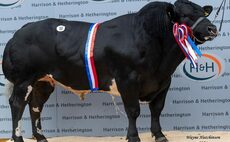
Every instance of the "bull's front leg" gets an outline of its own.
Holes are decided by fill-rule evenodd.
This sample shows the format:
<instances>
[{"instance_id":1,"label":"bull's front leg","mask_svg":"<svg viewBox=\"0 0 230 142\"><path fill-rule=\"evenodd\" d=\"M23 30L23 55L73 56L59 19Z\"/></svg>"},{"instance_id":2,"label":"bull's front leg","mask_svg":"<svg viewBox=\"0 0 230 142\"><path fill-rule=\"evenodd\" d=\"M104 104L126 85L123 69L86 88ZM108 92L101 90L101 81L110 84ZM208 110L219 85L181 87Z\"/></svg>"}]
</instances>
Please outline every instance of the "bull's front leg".
<instances>
[{"instance_id":1,"label":"bull's front leg","mask_svg":"<svg viewBox=\"0 0 230 142\"><path fill-rule=\"evenodd\" d=\"M136 125L136 121L139 115L140 115L140 111L139 96L137 86L135 82L131 82L126 80L127 81L119 81L118 86L119 92L120 90L121 95L124 105L125 109L128 119L128 125L127 138L128 142L140 142L140 137L139 139L138 131Z\"/></svg>"},{"instance_id":2,"label":"bull's front leg","mask_svg":"<svg viewBox=\"0 0 230 142\"><path fill-rule=\"evenodd\" d=\"M134 102L130 103L128 102L130 101L134 101L133 98L126 98L126 102L124 99L123 101L125 105L124 104L125 109L128 119L128 125L127 138L128 142L140 142L140 137L139 139L138 131L136 125L136 121L138 117L140 114L140 109L139 102L135 100L135 104Z\"/></svg>"},{"instance_id":3,"label":"bull's front leg","mask_svg":"<svg viewBox=\"0 0 230 142\"><path fill-rule=\"evenodd\" d=\"M151 114L151 128L152 136L155 136L155 141L158 142L168 142L167 138L165 136L162 132L160 124L160 115L164 107L165 101L169 86L168 87L158 94L158 95L154 100L149 103L149 106Z\"/></svg>"}]
</instances>

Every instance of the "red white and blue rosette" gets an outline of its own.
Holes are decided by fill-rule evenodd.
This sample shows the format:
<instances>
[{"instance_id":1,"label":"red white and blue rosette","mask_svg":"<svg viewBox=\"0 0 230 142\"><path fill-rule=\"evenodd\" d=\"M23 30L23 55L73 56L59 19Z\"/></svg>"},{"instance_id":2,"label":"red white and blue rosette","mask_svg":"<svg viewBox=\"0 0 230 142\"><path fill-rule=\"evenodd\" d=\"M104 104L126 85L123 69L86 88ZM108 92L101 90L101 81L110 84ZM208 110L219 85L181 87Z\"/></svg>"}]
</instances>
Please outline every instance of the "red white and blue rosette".
<instances>
[{"instance_id":1,"label":"red white and blue rosette","mask_svg":"<svg viewBox=\"0 0 230 142\"><path fill-rule=\"evenodd\" d=\"M188 27L184 24L179 25L178 23L175 23L173 27L173 32L175 39L177 42L179 46L183 52L187 59L189 59L191 63L194 68L197 68L197 64L198 56L202 57L202 54L189 35L189 27Z\"/></svg>"}]
</instances>

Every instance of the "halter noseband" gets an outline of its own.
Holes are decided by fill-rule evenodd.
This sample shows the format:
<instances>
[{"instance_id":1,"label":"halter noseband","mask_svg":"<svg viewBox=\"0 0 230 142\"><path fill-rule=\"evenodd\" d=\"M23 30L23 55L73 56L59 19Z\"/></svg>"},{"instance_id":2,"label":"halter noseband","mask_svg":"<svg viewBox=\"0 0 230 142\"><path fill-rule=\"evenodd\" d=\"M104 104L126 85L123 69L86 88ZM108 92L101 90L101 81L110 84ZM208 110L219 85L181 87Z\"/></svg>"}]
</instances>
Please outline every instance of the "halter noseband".
<instances>
[{"instance_id":1,"label":"halter noseband","mask_svg":"<svg viewBox=\"0 0 230 142\"><path fill-rule=\"evenodd\" d=\"M198 18L198 19L191 27L192 30L196 28L197 25L199 25L199 23L205 19L205 17L202 17Z\"/></svg>"},{"instance_id":2,"label":"halter noseband","mask_svg":"<svg viewBox=\"0 0 230 142\"><path fill-rule=\"evenodd\" d=\"M200 23L201 22L206 18L204 17L199 17L195 23L190 27L191 31L193 31ZM203 41L199 40L196 36L192 34L193 40L199 42L199 43L203 43L206 41Z\"/></svg>"}]
</instances>

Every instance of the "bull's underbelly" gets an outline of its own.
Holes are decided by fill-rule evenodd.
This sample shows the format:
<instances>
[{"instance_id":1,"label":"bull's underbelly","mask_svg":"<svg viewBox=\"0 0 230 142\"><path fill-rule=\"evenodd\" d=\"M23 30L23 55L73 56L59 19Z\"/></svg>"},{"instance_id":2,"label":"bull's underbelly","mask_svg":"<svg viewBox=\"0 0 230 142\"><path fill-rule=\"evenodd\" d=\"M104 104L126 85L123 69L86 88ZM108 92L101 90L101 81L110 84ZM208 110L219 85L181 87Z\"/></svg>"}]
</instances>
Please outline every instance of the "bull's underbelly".
<instances>
[{"instance_id":1,"label":"bull's underbelly","mask_svg":"<svg viewBox=\"0 0 230 142\"><path fill-rule=\"evenodd\" d=\"M67 86L56 80L55 79L52 75L47 75L43 77L38 80L39 81L45 81L50 83L50 85L54 87L56 85L58 85L67 90L72 92L74 94L80 96L80 99L83 100L84 100L84 96L87 94L92 93L91 90L78 90L73 88L69 86ZM112 83L109 88L111 89L107 91L103 90L98 90L97 93L106 93L117 96L120 96L120 94L117 88L117 86L114 78L112 81Z\"/></svg>"},{"instance_id":2,"label":"bull's underbelly","mask_svg":"<svg viewBox=\"0 0 230 142\"><path fill-rule=\"evenodd\" d=\"M142 91L139 93L141 93L139 97L140 101L145 101L149 102L153 100L158 94L166 88L167 85L168 87L169 81L167 80L159 86L159 85L157 81L153 81L149 82L149 81L143 83L144 87L142 85ZM52 75L47 75L37 80L40 81L46 81L50 83L54 88L56 84L57 85L60 86L63 88L73 93L74 94L79 96L81 100L84 100L85 95L91 93L92 93L92 91L88 89L87 90L83 89L77 89L70 86L66 85L61 82L57 81ZM106 93L117 96L120 96L120 92L118 90L117 85L115 79L112 79L111 82L113 82L109 85L109 89L103 90L99 90L95 93Z\"/></svg>"}]
</instances>

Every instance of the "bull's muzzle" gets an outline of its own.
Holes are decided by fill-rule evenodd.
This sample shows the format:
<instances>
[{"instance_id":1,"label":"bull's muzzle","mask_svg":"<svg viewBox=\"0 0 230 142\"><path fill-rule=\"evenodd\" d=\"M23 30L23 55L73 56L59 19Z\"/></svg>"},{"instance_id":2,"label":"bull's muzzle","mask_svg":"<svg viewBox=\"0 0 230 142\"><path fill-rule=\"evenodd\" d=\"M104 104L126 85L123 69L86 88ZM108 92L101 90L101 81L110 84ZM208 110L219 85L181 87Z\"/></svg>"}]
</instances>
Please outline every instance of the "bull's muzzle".
<instances>
[{"instance_id":1,"label":"bull's muzzle","mask_svg":"<svg viewBox=\"0 0 230 142\"><path fill-rule=\"evenodd\" d=\"M213 40L216 36L217 38L218 32L217 27L215 25L211 25L207 27L207 32L208 30L209 35L203 38L207 41L210 40Z\"/></svg>"}]
</instances>

